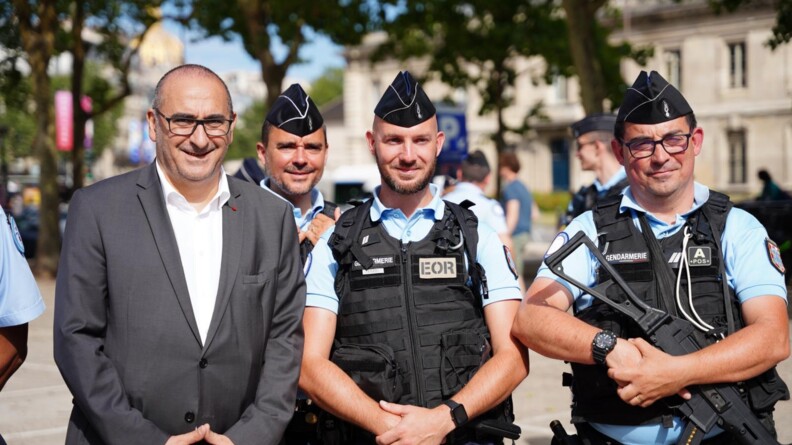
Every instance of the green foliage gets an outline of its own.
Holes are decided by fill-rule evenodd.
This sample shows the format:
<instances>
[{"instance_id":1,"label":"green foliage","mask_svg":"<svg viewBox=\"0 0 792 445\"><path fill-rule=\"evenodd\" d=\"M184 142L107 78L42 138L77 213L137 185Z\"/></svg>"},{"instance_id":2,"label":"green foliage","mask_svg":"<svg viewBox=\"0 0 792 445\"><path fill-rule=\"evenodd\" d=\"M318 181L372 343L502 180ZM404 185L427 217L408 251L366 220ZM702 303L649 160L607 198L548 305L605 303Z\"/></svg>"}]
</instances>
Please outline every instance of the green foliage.
<instances>
[{"instance_id":1,"label":"green foliage","mask_svg":"<svg viewBox=\"0 0 792 445\"><path fill-rule=\"evenodd\" d=\"M35 122L33 118L33 106L29 99L31 92L31 85L29 79L16 70L7 65L0 75L0 126L5 127L7 131L5 138L2 142L7 147L7 154L11 159L31 155L32 146L35 129Z\"/></svg>"},{"instance_id":2,"label":"green foliage","mask_svg":"<svg viewBox=\"0 0 792 445\"><path fill-rule=\"evenodd\" d=\"M328 69L318 78L312 84L308 93L317 106L321 108L324 105L343 96L344 68L338 67Z\"/></svg>"},{"instance_id":3,"label":"green foliage","mask_svg":"<svg viewBox=\"0 0 792 445\"><path fill-rule=\"evenodd\" d=\"M256 143L260 141L261 129L262 124L266 115L266 107L264 101L255 101L243 112L239 115L236 127L234 131L234 139L226 156L226 160L235 159L240 159L248 157L256 157Z\"/></svg>"},{"instance_id":4,"label":"green foliage","mask_svg":"<svg viewBox=\"0 0 792 445\"><path fill-rule=\"evenodd\" d=\"M570 193L566 191L556 191L552 192L543 193L539 192L533 192L533 196L540 210L543 212L557 213L562 212L567 208L571 197Z\"/></svg>"}]
</instances>

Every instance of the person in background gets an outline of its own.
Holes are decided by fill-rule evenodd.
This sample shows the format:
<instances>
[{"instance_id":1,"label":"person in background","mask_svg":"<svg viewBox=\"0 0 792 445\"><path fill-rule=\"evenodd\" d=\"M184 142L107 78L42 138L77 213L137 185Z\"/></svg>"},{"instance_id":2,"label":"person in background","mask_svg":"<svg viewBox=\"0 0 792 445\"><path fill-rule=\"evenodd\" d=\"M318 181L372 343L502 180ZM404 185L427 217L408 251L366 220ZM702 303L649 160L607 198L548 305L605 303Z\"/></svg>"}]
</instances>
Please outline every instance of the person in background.
<instances>
[{"instance_id":1,"label":"person in background","mask_svg":"<svg viewBox=\"0 0 792 445\"><path fill-rule=\"evenodd\" d=\"M756 199L760 201L773 201L792 200L792 196L780 188L773 180L767 170L763 169L758 171L757 176L763 183L762 191Z\"/></svg>"},{"instance_id":2,"label":"person in background","mask_svg":"<svg viewBox=\"0 0 792 445\"><path fill-rule=\"evenodd\" d=\"M501 203L494 199L487 197L484 192L491 179L491 169L486 157L481 150L474 150L462 162L457 175L460 179L455 186L453 190L443 196L443 199L453 203L459 204L466 200L474 204L470 209L478 218L480 223L486 224L494 230L505 245L512 251L512 242L506 222L505 213Z\"/></svg>"},{"instance_id":3,"label":"person in background","mask_svg":"<svg viewBox=\"0 0 792 445\"><path fill-rule=\"evenodd\" d=\"M267 177L259 183L263 189L290 203L293 209L295 221L298 229L302 261L306 262L313 247L324 232L333 226L341 211L336 204L325 200L321 192L315 187L322 177L327 160L329 146L327 142L326 128L321 114L312 100L298 84L293 84L279 96L262 125L261 140L257 145L258 158L264 167Z\"/></svg>"},{"instance_id":4,"label":"person in background","mask_svg":"<svg viewBox=\"0 0 792 445\"><path fill-rule=\"evenodd\" d=\"M257 143L258 158L266 171L266 178L260 181L261 188L286 201L291 205L296 226L299 234L300 254L305 270L310 269L311 252L321 235L332 226L340 215L340 209L334 203L324 200L322 193L315 187L321 178L326 164L329 148L322 116L313 101L298 84L293 84L279 96L262 124L261 141ZM283 445L314 445L322 443L318 428L320 415L326 425L333 421L321 412L303 392L299 390L293 417L286 430L283 441Z\"/></svg>"},{"instance_id":5,"label":"person in background","mask_svg":"<svg viewBox=\"0 0 792 445\"><path fill-rule=\"evenodd\" d=\"M584 171L593 171L596 176L595 180L590 186L584 186L572 197L565 215L561 218L560 227L566 226L570 221L584 212L593 209L598 201L611 196L618 196L627 185L625 169L617 160L610 146L613 137L613 133L616 116L609 114L594 114L572 124L571 129L577 148L576 155Z\"/></svg>"},{"instance_id":6,"label":"person in background","mask_svg":"<svg viewBox=\"0 0 792 445\"><path fill-rule=\"evenodd\" d=\"M525 185L518 177L521 166L516 154L512 152L508 152L500 154L499 167L499 173L503 181L502 200L505 211L506 223L513 247L512 253L519 272L521 289L525 290L525 284L523 278L523 272L526 246L532 240L532 224L539 216L539 209L531 193Z\"/></svg>"}]
</instances>

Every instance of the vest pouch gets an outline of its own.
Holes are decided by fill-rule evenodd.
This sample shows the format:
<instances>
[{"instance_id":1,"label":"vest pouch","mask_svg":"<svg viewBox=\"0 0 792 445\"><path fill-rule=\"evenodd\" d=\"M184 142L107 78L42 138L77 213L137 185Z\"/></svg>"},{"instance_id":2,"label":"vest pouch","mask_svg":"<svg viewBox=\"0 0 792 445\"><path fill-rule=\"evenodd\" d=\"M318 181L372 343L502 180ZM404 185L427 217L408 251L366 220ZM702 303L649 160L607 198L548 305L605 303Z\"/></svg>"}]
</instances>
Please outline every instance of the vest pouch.
<instances>
[{"instance_id":1,"label":"vest pouch","mask_svg":"<svg viewBox=\"0 0 792 445\"><path fill-rule=\"evenodd\" d=\"M349 375L359 388L375 401L383 400L389 402L396 402L400 399L403 389L402 376L396 361L393 349L385 344L344 344L335 349L330 360Z\"/></svg>"},{"instance_id":2,"label":"vest pouch","mask_svg":"<svg viewBox=\"0 0 792 445\"><path fill-rule=\"evenodd\" d=\"M744 383L751 407L754 412L772 411L776 402L780 400L790 400L790 395L789 390L786 384L780 377L775 367Z\"/></svg>"},{"instance_id":3,"label":"vest pouch","mask_svg":"<svg viewBox=\"0 0 792 445\"><path fill-rule=\"evenodd\" d=\"M487 335L474 330L447 331L441 335L441 351L440 374L441 390L444 398L448 398L456 394L463 386L467 384L475 373L491 356L491 346Z\"/></svg>"}]
</instances>

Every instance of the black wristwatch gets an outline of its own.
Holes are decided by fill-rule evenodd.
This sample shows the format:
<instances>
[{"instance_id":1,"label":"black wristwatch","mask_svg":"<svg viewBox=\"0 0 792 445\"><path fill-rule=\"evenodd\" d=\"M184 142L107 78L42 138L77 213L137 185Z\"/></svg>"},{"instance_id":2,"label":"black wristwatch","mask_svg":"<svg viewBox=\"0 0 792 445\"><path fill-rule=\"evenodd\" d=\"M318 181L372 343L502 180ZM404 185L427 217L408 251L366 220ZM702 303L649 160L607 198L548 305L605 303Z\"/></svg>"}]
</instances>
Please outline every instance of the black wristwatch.
<instances>
[{"instance_id":1,"label":"black wristwatch","mask_svg":"<svg viewBox=\"0 0 792 445\"><path fill-rule=\"evenodd\" d=\"M594 361L599 364L603 365L605 364L606 356L615 348L617 341L617 336L612 332L608 330L602 330L596 334L592 343L592 353Z\"/></svg>"},{"instance_id":2,"label":"black wristwatch","mask_svg":"<svg viewBox=\"0 0 792 445\"><path fill-rule=\"evenodd\" d=\"M449 407L452 420L456 427L460 427L467 423L468 417L465 409L463 405L456 402L450 399L443 402L443 404Z\"/></svg>"}]
</instances>

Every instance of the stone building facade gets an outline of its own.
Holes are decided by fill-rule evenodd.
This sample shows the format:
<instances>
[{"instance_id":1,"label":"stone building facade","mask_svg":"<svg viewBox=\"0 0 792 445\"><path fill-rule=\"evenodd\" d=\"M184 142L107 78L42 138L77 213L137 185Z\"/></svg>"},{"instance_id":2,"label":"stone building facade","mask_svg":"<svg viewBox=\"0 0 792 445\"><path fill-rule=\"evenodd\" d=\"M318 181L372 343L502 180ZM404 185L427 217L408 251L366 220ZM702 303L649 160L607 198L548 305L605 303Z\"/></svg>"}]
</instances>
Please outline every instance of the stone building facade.
<instances>
[{"instance_id":1,"label":"stone building facade","mask_svg":"<svg viewBox=\"0 0 792 445\"><path fill-rule=\"evenodd\" d=\"M705 2L668 2L625 0L620 3L623 13L623 28L611 36L616 41L625 40L636 46L652 46L655 52L646 67L641 67L630 61L622 63L622 77L630 83L641 69L658 71L681 90L693 107L705 135L704 148L697 162L696 179L712 187L743 197L759 192L760 186L755 171L765 167L777 181L788 188L792 185L792 46L784 45L773 51L766 44L775 20L775 12L770 4L754 6L731 14L715 14ZM568 126L585 115L579 103L579 87L575 78L556 77L550 85L540 79L547 66L541 58L514 60L521 75L516 83L514 104L504 114L509 125L518 125L529 110L541 101L547 120L535 121L528 134L508 140L523 163L521 178L535 191L574 190L594 179L591 174L580 170ZM360 47L345 50L347 64L342 112L327 121L332 150L325 182L333 180L332 172L342 167L357 166L360 171L372 168L373 160L367 150L364 134L371 126L375 103L401 68L421 75L425 73L426 63L416 59L403 64L393 61L370 63L366 56L384 37L371 34ZM423 86L432 100L450 99L466 108L469 148L485 150L491 163L495 163L495 150L490 138L496 126L495 115L478 116L480 97L472 90L454 90L430 78Z\"/></svg>"}]
</instances>

